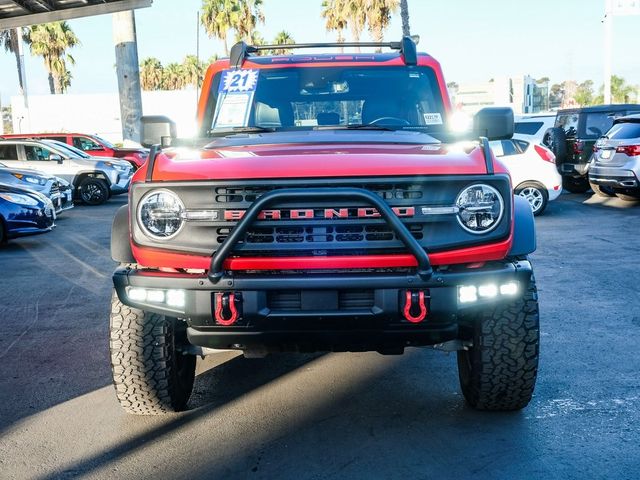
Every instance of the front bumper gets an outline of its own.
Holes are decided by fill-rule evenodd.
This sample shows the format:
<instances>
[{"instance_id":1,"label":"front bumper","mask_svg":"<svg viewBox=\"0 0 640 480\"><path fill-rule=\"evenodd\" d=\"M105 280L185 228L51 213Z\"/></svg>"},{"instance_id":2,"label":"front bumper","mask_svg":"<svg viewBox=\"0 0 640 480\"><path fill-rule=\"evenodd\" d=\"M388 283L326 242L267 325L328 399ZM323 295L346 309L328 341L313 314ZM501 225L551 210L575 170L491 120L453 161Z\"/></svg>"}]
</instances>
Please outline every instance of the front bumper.
<instances>
[{"instance_id":1,"label":"front bumper","mask_svg":"<svg viewBox=\"0 0 640 480\"><path fill-rule=\"evenodd\" d=\"M119 177L117 183L113 183L110 188L111 194L114 195L126 193L130 190L129 189L132 177L128 176L129 177Z\"/></svg>"},{"instance_id":2,"label":"front bumper","mask_svg":"<svg viewBox=\"0 0 640 480\"><path fill-rule=\"evenodd\" d=\"M488 264L480 268L459 267L446 269L436 269L430 278L425 279L416 274L337 273L244 275L226 273L214 283L206 276L133 269L124 267L118 268L113 277L118 298L128 306L187 320L189 341L196 346L222 349L317 350L382 350L440 343L458 338L460 326L465 314L491 308L497 303L514 301L527 289L533 269L528 261L501 261ZM507 282L517 283L517 293L509 296L498 295L491 298L478 297L476 301L461 303L458 290L462 286L500 285ZM164 303L131 300L131 289L184 291L184 307L171 307ZM234 294L235 298L241 298L238 321L227 327L216 320L216 294ZM407 320L403 314L407 292L423 292L427 310L426 317L418 323Z\"/></svg>"}]
</instances>

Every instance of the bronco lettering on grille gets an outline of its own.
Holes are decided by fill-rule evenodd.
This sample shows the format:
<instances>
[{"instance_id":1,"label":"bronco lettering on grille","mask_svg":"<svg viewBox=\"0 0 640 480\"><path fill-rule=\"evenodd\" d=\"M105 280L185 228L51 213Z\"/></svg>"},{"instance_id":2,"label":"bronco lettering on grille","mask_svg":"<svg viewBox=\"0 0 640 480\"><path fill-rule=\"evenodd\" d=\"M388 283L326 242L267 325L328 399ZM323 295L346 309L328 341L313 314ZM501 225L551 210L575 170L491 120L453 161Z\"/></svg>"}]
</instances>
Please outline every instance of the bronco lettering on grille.
<instances>
[{"instance_id":1,"label":"bronco lettering on grille","mask_svg":"<svg viewBox=\"0 0 640 480\"><path fill-rule=\"evenodd\" d=\"M286 219L297 220L312 219L316 218L325 219L331 219L336 218L340 219L357 218L380 218L380 214L375 208L367 207L365 208L349 208L303 209L289 209L283 210L279 209L263 210L258 216L258 220L281 220ZM242 219L247 210L224 210L224 219L230 221L236 221ZM392 209L398 217L411 217L415 216L415 207L392 207Z\"/></svg>"}]
</instances>

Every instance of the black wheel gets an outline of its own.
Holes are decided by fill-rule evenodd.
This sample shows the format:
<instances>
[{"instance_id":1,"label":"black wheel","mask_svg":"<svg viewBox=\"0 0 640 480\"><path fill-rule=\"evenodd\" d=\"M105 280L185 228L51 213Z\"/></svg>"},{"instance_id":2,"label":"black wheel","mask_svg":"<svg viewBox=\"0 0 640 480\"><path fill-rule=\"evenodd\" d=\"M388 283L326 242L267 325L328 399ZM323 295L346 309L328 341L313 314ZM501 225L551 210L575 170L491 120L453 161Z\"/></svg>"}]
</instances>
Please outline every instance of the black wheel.
<instances>
[{"instance_id":1,"label":"black wheel","mask_svg":"<svg viewBox=\"0 0 640 480\"><path fill-rule=\"evenodd\" d=\"M515 194L520 196L528 200L535 216L542 214L546 208L548 203L548 190L535 182L525 182L517 187L515 190Z\"/></svg>"},{"instance_id":2,"label":"black wheel","mask_svg":"<svg viewBox=\"0 0 640 480\"><path fill-rule=\"evenodd\" d=\"M128 413L140 415L153 415L184 410L192 391L195 374L196 356L181 353L179 347L186 344L186 332L184 323L175 319L129 307L121 303L114 291L113 295L110 322L110 352L113 380L117 397L123 409Z\"/></svg>"},{"instance_id":3,"label":"black wheel","mask_svg":"<svg viewBox=\"0 0 640 480\"><path fill-rule=\"evenodd\" d=\"M104 180L93 177L87 177L81 181L79 185L79 195L82 202L88 205L99 205L105 203L109 198L110 194L108 185Z\"/></svg>"},{"instance_id":4,"label":"black wheel","mask_svg":"<svg viewBox=\"0 0 640 480\"><path fill-rule=\"evenodd\" d=\"M458 352L458 367L460 384L464 396L469 405L479 410L506 411L523 409L530 402L534 389L537 375L539 351L539 312L535 282L533 275L529 286L520 299L510 304L497 306L475 317L470 325L472 345L469 349Z\"/></svg>"},{"instance_id":5,"label":"black wheel","mask_svg":"<svg viewBox=\"0 0 640 480\"><path fill-rule=\"evenodd\" d=\"M563 176L563 188L568 191L572 193L584 193L588 191L590 187L588 179L581 177L571 177Z\"/></svg>"},{"instance_id":6,"label":"black wheel","mask_svg":"<svg viewBox=\"0 0 640 480\"><path fill-rule=\"evenodd\" d=\"M603 197L614 197L615 195L615 191L610 187L603 186L589 182L591 190L598 196Z\"/></svg>"},{"instance_id":7,"label":"black wheel","mask_svg":"<svg viewBox=\"0 0 640 480\"><path fill-rule=\"evenodd\" d=\"M565 161L567 154L567 146L566 135L563 129L559 127L556 127L547 129L543 137L543 144L549 148L554 154L556 158L556 163L560 164Z\"/></svg>"},{"instance_id":8,"label":"black wheel","mask_svg":"<svg viewBox=\"0 0 640 480\"><path fill-rule=\"evenodd\" d=\"M622 191L618 190L615 190L615 195L622 200L626 201L635 202L640 201L640 190L636 191L632 191L626 190Z\"/></svg>"}]
</instances>

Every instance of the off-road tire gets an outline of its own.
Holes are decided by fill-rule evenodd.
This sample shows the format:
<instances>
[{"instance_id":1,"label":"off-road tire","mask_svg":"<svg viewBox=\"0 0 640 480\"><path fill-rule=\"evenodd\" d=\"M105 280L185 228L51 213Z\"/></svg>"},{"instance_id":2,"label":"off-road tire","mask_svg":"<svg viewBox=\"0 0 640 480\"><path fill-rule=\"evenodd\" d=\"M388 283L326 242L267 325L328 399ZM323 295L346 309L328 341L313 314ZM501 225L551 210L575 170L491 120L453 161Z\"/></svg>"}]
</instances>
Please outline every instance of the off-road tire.
<instances>
[{"instance_id":1,"label":"off-road tire","mask_svg":"<svg viewBox=\"0 0 640 480\"><path fill-rule=\"evenodd\" d=\"M596 184L589 182L591 190L592 190L597 196L607 198L614 197L616 196L615 192L611 187L607 187Z\"/></svg>"},{"instance_id":2,"label":"off-road tire","mask_svg":"<svg viewBox=\"0 0 640 480\"><path fill-rule=\"evenodd\" d=\"M535 216L541 215L545 210L548 204L549 193L547 189L541 185L535 182L525 182L517 186L514 193L527 199L532 207L532 210Z\"/></svg>"},{"instance_id":3,"label":"off-road tire","mask_svg":"<svg viewBox=\"0 0 640 480\"><path fill-rule=\"evenodd\" d=\"M575 177L563 176L563 181L562 185L564 189L565 189L571 193L585 193L589 190L590 186L587 178L581 177Z\"/></svg>"},{"instance_id":4,"label":"off-road tire","mask_svg":"<svg viewBox=\"0 0 640 480\"><path fill-rule=\"evenodd\" d=\"M458 367L461 389L468 404L477 410L500 411L512 411L524 408L532 398L537 375L539 351L539 315L536 286L533 274L529 287L520 299L509 304L496 306L476 316L471 326L473 347L458 352Z\"/></svg>"},{"instance_id":5,"label":"off-road tire","mask_svg":"<svg viewBox=\"0 0 640 480\"><path fill-rule=\"evenodd\" d=\"M178 320L126 306L118 298L114 290L112 300L110 322L110 354L113 379L117 397L122 407L127 413L141 415L153 415L184 410L191 394L194 381L196 356L182 354L177 347L186 340L186 334Z\"/></svg>"},{"instance_id":6,"label":"off-road tire","mask_svg":"<svg viewBox=\"0 0 640 480\"><path fill-rule=\"evenodd\" d=\"M546 130L544 134L542 143L550 149L554 154L556 158L556 163L560 164L566 160L567 152L567 142L566 135L563 129L559 127L554 127Z\"/></svg>"},{"instance_id":7,"label":"off-road tire","mask_svg":"<svg viewBox=\"0 0 640 480\"><path fill-rule=\"evenodd\" d=\"M110 190L108 185L103 179L92 177L86 177L78 184L78 194L79 198L84 204L94 206L104 204L110 197Z\"/></svg>"}]
</instances>

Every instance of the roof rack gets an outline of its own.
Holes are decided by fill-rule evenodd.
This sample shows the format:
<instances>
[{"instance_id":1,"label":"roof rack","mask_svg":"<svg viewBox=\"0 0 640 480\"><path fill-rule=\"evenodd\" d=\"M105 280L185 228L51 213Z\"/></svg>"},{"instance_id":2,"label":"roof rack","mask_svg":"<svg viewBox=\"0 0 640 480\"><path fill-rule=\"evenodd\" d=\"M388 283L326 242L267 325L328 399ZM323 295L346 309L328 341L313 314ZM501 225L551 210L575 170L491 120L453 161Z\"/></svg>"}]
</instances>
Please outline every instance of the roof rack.
<instances>
[{"instance_id":1,"label":"roof rack","mask_svg":"<svg viewBox=\"0 0 640 480\"><path fill-rule=\"evenodd\" d=\"M235 68L241 68L245 60L253 53L265 50L288 50L292 49L325 48L360 47L373 47L380 48L384 47L399 51L406 65L417 65L417 50L416 46L418 38L416 37L405 36L400 41L390 42L355 42L333 43L309 43L270 45L249 45L242 41L238 42L231 48L230 55L230 65Z\"/></svg>"}]
</instances>

